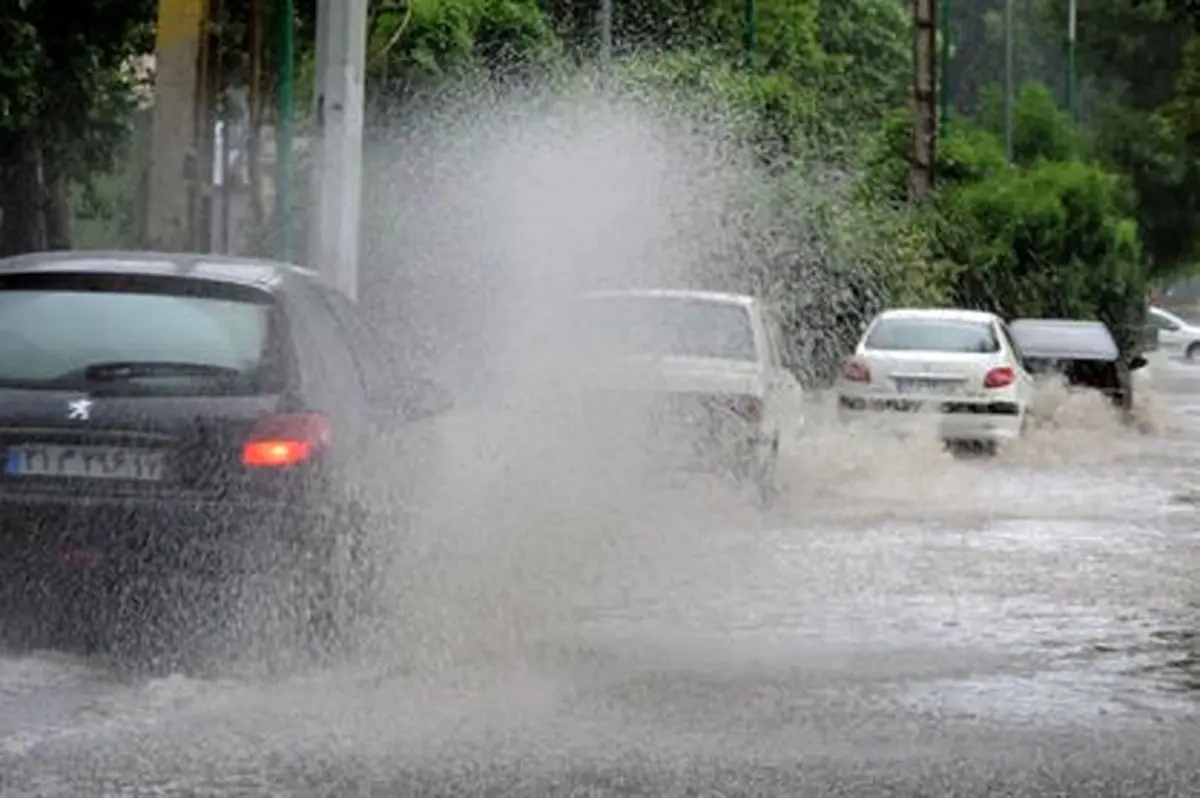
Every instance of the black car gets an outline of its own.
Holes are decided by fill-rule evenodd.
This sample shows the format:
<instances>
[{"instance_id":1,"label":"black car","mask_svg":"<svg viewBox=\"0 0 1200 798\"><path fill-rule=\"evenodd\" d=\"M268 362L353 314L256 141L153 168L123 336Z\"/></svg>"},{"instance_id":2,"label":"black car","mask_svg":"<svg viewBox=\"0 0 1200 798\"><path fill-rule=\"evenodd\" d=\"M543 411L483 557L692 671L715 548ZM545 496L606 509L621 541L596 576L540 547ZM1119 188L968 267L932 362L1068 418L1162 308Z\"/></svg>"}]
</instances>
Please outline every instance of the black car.
<instances>
[{"instance_id":1,"label":"black car","mask_svg":"<svg viewBox=\"0 0 1200 798\"><path fill-rule=\"evenodd\" d=\"M1140 354L1128 359L1123 358L1110 330L1102 321L1089 320L1024 318L1011 321L1010 329L1015 342L1020 348L1026 368L1035 375L1059 374L1071 385L1102 391L1118 409L1128 414L1133 405L1133 389L1132 372L1145 366L1148 361Z\"/></svg>"},{"instance_id":2,"label":"black car","mask_svg":"<svg viewBox=\"0 0 1200 798\"><path fill-rule=\"evenodd\" d=\"M440 412L448 401L428 380L398 378L382 344L348 299L302 268L275 262L199 254L45 252L0 260L0 585L7 596L0 615L36 610L88 586L81 609L100 607L133 585L152 586L181 575L219 581L249 573L278 575L298 590L287 600L294 615L323 635L339 629L346 598L368 569L367 532L387 528L386 478L394 470L390 458L410 419Z\"/></svg>"}]
</instances>

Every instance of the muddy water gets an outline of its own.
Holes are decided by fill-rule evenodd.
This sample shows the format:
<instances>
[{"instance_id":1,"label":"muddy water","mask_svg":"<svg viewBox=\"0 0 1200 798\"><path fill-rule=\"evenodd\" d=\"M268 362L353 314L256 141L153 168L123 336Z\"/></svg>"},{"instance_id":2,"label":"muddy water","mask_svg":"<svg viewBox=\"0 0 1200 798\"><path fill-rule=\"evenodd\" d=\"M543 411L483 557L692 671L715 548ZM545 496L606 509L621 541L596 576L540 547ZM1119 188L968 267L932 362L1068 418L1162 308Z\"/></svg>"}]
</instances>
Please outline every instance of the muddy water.
<instances>
[{"instance_id":1,"label":"muddy water","mask_svg":"<svg viewBox=\"0 0 1200 798\"><path fill-rule=\"evenodd\" d=\"M443 794L489 787L521 794L669 794L685 786L725 794L877 794L887 783L907 794L955 789L1033 795L1055 787L1090 795L1187 794L1200 780L1200 673L1196 633L1200 616L1200 369L1164 361L1142 378L1138 424L1124 428L1098 401L1052 393L1040 398L1042 420L1027 439L991 460L953 460L923 436L849 435L828 425L817 401L806 441L787 454L787 496L775 512L760 518L720 485L699 484L643 495L622 484L601 491L561 480L562 462L511 482L512 462L494 458L431 517L419 549L423 568L406 583L407 608L365 661L324 672L266 678L231 666L210 675L123 676L102 664L49 653L0 657L0 793L16 795ZM503 448L504 436L471 435L458 457L484 463L487 443Z\"/></svg>"}]
</instances>

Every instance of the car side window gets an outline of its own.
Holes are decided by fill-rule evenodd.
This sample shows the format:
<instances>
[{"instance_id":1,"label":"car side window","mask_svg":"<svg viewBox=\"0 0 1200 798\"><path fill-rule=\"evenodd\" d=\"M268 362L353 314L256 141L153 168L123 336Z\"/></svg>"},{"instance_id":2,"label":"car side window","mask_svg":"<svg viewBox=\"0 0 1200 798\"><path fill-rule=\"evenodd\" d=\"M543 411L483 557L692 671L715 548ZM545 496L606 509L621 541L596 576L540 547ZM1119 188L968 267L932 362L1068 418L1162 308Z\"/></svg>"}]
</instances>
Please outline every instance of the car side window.
<instances>
[{"instance_id":1,"label":"car side window","mask_svg":"<svg viewBox=\"0 0 1200 798\"><path fill-rule=\"evenodd\" d=\"M340 402L350 401L361 405L366 389L361 369L347 341L348 337L322 297L320 290L309 285L303 285L291 294L291 300L300 312L294 324L295 335L303 350L300 356L316 371L314 388Z\"/></svg>"},{"instance_id":2,"label":"car side window","mask_svg":"<svg viewBox=\"0 0 1200 798\"><path fill-rule=\"evenodd\" d=\"M369 399L389 396L390 383L386 379L389 367L383 355L379 338L372 328L362 317L356 306L343 294L335 290L320 288L319 293L322 300L343 331L343 337L348 340L352 355L362 376L365 391Z\"/></svg>"},{"instance_id":3,"label":"car side window","mask_svg":"<svg viewBox=\"0 0 1200 798\"><path fill-rule=\"evenodd\" d=\"M1149 324L1159 330L1171 332L1177 331L1180 329L1179 325L1167 318L1157 313L1152 312L1147 314L1147 319Z\"/></svg>"},{"instance_id":4,"label":"car side window","mask_svg":"<svg viewBox=\"0 0 1200 798\"><path fill-rule=\"evenodd\" d=\"M766 345L766 359L769 366L773 368L782 368L782 360L781 339L779 326L774 316L769 313L764 313L762 317L762 323L765 331Z\"/></svg>"},{"instance_id":5,"label":"car side window","mask_svg":"<svg viewBox=\"0 0 1200 798\"><path fill-rule=\"evenodd\" d=\"M1006 324L1000 322L999 327L1000 333L1012 353L1019 364L1024 367L1024 356L1022 351L1013 338Z\"/></svg>"}]
</instances>

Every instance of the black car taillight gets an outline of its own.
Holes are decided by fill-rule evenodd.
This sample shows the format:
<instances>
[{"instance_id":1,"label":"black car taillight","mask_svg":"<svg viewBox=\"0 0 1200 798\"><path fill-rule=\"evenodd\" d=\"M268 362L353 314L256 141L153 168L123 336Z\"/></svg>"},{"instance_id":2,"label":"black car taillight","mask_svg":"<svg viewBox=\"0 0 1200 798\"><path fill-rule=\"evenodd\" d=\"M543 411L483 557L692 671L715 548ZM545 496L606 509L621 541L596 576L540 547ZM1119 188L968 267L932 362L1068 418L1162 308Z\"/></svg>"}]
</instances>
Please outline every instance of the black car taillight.
<instances>
[{"instance_id":1,"label":"black car taillight","mask_svg":"<svg viewBox=\"0 0 1200 798\"><path fill-rule=\"evenodd\" d=\"M735 399L733 403L732 408L737 415L751 422L757 423L763 421L764 409L763 402L758 397L752 396L740 396Z\"/></svg>"},{"instance_id":2,"label":"black car taillight","mask_svg":"<svg viewBox=\"0 0 1200 798\"><path fill-rule=\"evenodd\" d=\"M717 411L724 413L730 412L743 419L756 423L761 422L764 414L764 407L761 399L751 395L719 395L711 397L704 401L704 405L708 408L710 412Z\"/></svg>"},{"instance_id":3,"label":"black car taillight","mask_svg":"<svg viewBox=\"0 0 1200 798\"><path fill-rule=\"evenodd\" d=\"M304 463L320 451L328 447L332 439L332 425L329 417L314 413L302 413L275 416L265 419L256 426L244 444L242 452L242 461L245 466L256 468L286 468Z\"/></svg>"}]
</instances>

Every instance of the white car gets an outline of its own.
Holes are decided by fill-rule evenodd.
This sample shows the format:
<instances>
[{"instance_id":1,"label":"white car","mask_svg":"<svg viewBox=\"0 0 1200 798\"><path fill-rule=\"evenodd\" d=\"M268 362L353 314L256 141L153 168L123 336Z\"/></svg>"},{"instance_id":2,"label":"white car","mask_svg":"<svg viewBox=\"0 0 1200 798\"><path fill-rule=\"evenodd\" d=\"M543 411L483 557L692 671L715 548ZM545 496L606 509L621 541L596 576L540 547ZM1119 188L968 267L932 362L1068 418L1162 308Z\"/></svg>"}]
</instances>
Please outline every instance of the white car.
<instances>
[{"instance_id":1,"label":"white car","mask_svg":"<svg viewBox=\"0 0 1200 798\"><path fill-rule=\"evenodd\" d=\"M1173 356L1181 355L1190 360L1200 359L1200 328L1161 308L1151 306L1147 312L1147 324L1158 330L1158 347L1165 354Z\"/></svg>"},{"instance_id":2,"label":"white car","mask_svg":"<svg viewBox=\"0 0 1200 798\"><path fill-rule=\"evenodd\" d=\"M837 382L839 416L845 421L892 412L923 412L935 414L940 438L950 444L970 444L993 450L998 442L1021 435L1035 383L1023 364L1023 358L1004 321L993 313L953 309L895 309L884 311L871 322Z\"/></svg>"},{"instance_id":3,"label":"white car","mask_svg":"<svg viewBox=\"0 0 1200 798\"><path fill-rule=\"evenodd\" d=\"M582 308L575 308L573 330L599 334L590 384L605 391L636 392L656 412L655 430L686 441L685 467L691 470L720 470L755 488L759 502L769 504L777 493L776 469L781 441L799 434L803 428L804 394L798 379L782 364L782 331L775 314L758 299L743 295L690 290L634 289L584 294Z\"/></svg>"}]
</instances>

